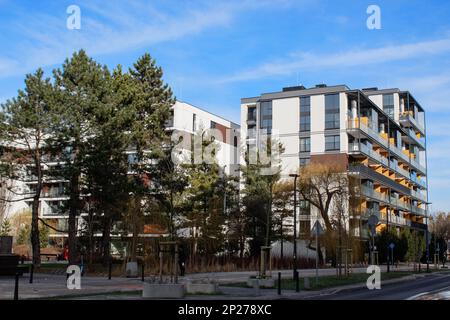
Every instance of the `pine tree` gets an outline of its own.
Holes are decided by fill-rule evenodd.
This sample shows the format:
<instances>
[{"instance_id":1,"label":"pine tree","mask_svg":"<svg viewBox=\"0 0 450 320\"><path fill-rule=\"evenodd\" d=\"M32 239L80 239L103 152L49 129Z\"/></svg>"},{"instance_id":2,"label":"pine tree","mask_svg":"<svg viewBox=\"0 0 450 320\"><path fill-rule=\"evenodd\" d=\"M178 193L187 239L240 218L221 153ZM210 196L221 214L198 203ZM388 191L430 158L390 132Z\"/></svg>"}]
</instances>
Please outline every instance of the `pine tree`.
<instances>
[{"instance_id":1,"label":"pine tree","mask_svg":"<svg viewBox=\"0 0 450 320\"><path fill-rule=\"evenodd\" d=\"M44 167L49 148L47 141L48 137L51 133L49 129L53 113L53 107L52 102L54 93L50 79L44 79L44 72L39 68L34 74L27 75L25 81L25 89L18 92L18 96L6 102L3 106L4 112L2 116L1 130L3 134L4 148L2 156L2 164L9 164L6 170L8 178L14 180L23 180L32 178L35 183L35 189L28 192L9 190L17 196L15 201L32 199L31 239L33 262L36 266L40 265L39 219L39 205L45 174Z\"/></svg>"},{"instance_id":2,"label":"pine tree","mask_svg":"<svg viewBox=\"0 0 450 320\"><path fill-rule=\"evenodd\" d=\"M99 131L97 125L107 113L106 104L110 103L110 74L106 67L103 67L87 56L84 50L74 53L70 59L66 59L61 69L54 70L56 98L56 116L53 122L53 146L55 151L64 163L60 168L60 174L69 181L69 201L68 206L69 210L68 227L69 263L72 264L76 263L77 249L77 218L84 207L85 198L82 197L82 190L84 185L91 155L93 142Z\"/></svg>"}]
</instances>

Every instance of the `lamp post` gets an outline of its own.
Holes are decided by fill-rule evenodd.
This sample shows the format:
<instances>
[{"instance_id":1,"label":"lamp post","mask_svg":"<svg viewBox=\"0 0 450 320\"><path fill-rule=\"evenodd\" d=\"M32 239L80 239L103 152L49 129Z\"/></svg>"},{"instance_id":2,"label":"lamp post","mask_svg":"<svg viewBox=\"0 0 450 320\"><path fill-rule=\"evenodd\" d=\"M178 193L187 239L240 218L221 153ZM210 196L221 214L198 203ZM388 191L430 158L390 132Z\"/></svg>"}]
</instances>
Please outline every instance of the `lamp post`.
<instances>
[{"instance_id":1,"label":"lamp post","mask_svg":"<svg viewBox=\"0 0 450 320\"><path fill-rule=\"evenodd\" d=\"M296 181L299 176L298 174L289 174L289 176L294 178L294 219L293 226L294 224L293 245L293 275L294 279L297 279L297 242L296 244L297 236L297 229L296 231L297 225L297 220L296 218L297 214L296 210L297 206L297 185Z\"/></svg>"}]
</instances>

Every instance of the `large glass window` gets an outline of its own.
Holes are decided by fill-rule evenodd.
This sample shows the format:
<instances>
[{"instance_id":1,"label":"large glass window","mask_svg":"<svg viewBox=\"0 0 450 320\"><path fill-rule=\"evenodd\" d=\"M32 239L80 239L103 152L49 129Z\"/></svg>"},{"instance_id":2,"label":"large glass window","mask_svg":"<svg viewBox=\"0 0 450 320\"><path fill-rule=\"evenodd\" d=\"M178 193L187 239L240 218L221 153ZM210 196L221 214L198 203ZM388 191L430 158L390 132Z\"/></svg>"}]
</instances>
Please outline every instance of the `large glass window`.
<instances>
[{"instance_id":1,"label":"large glass window","mask_svg":"<svg viewBox=\"0 0 450 320\"><path fill-rule=\"evenodd\" d=\"M394 117L394 99L393 94L386 94L384 95L383 96L383 109L390 117Z\"/></svg>"},{"instance_id":2,"label":"large glass window","mask_svg":"<svg viewBox=\"0 0 450 320\"><path fill-rule=\"evenodd\" d=\"M338 135L333 135L331 136L325 136L325 150L327 151L340 150L340 136Z\"/></svg>"},{"instance_id":3,"label":"large glass window","mask_svg":"<svg viewBox=\"0 0 450 320\"><path fill-rule=\"evenodd\" d=\"M306 138L300 138L300 152L310 152L310 138L308 137Z\"/></svg>"},{"instance_id":4,"label":"large glass window","mask_svg":"<svg viewBox=\"0 0 450 320\"><path fill-rule=\"evenodd\" d=\"M325 129L339 129L340 127L339 104L339 94L332 94L330 95L325 95Z\"/></svg>"},{"instance_id":5,"label":"large glass window","mask_svg":"<svg viewBox=\"0 0 450 320\"><path fill-rule=\"evenodd\" d=\"M310 125L311 121L310 112L310 97L308 96L306 97L300 97L300 130L301 132L310 131Z\"/></svg>"},{"instance_id":6,"label":"large glass window","mask_svg":"<svg viewBox=\"0 0 450 320\"><path fill-rule=\"evenodd\" d=\"M260 128L263 129L267 130L267 133L270 134L272 129L272 101L265 101L260 103L260 113L261 117L260 124Z\"/></svg>"},{"instance_id":7,"label":"large glass window","mask_svg":"<svg viewBox=\"0 0 450 320\"><path fill-rule=\"evenodd\" d=\"M247 120L252 121L256 121L256 107L248 107L248 109Z\"/></svg>"}]
</instances>

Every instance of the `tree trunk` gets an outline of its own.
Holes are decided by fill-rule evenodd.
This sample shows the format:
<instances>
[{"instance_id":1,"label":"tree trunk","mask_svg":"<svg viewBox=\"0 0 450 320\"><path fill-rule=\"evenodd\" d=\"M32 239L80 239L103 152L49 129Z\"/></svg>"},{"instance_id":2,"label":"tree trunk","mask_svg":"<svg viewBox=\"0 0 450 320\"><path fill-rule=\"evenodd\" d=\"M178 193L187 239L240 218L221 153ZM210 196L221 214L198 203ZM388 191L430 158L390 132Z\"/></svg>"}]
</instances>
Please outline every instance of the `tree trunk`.
<instances>
[{"instance_id":1,"label":"tree trunk","mask_svg":"<svg viewBox=\"0 0 450 320\"><path fill-rule=\"evenodd\" d=\"M133 230L132 235L131 250L130 261L136 262L137 251L138 233L138 215L140 215L141 197L136 195L134 199L135 203L134 202L134 207L132 213L132 226Z\"/></svg>"},{"instance_id":2,"label":"tree trunk","mask_svg":"<svg viewBox=\"0 0 450 320\"><path fill-rule=\"evenodd\" d=\"M33 264L37 267L39 267L41 263L40 252L40 247L39 224L39 219L38 221L39 215L39 195L35 195L33 200L32 207L32 213L31 232L30 237L32 249L32 256ZM40 194L40 189L39 192Z\"/></svg>"},{"instance_id":3,"label":"tree trunk","mask_svg":"<svg viewBox=\"0 0 450 320\"><path fill-rule=\"evenodd\" d=\"M70 205L68 223L68 238L69 260L69 265L76 264L77 254L77 223L76 218L78 213L79 199L79 178L78 174L73 174L71 178L70 187Z\"/></svg>"},{"instance_id":4,"label":"tree trunk","mask_svg":"<svg viewBox=\"0 0 450 320\"><path fill-rule=\"evenodd\" d=\"M110 259L110 251L111 235L110 237L111 229L111 219L109 218L104 218L106 219L103 226L103 238L102 240L103 262L106 266L109 263Z\"/></svg>"}]
</instances>

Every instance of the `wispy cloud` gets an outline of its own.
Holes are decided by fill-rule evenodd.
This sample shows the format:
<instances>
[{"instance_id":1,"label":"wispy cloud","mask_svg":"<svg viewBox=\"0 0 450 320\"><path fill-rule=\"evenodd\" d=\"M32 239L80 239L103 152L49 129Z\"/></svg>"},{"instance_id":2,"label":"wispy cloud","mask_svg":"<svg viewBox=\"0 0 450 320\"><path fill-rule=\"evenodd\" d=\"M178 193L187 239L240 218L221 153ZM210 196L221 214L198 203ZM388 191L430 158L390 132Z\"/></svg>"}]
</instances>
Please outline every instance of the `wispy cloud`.
<instances>
[{"instance_id":1,"label":"wispy cloud","mask_svg":"<svg viewBox=\"0 0 450 320\"><path fill-rule=\"evenodd\" d=\"M450 52L450 38L420 42L411 44L407 44L387 46L373 49L361 48L354 50L330 54L317 54L310 52L301 52L291 53L287 59L269 62L224 78L219 81L223 82L234 82L265 78L276 76L293 74L300 70L321 70L325 68L338 68L360 66L416 58L428 55L435 55L443 53Z\"/></svg>"},{"instance_id":2,"label":"wispy cloud","mask_svg":"<svg viewBox=\"0 0 450 320\"><path fill-rule=\"evenodd\" d=\"M0 56L0 77L21 74L39 66L46 66L60 63L75 50L82 48L86 49L90 55L101 55L121 52L194 35L216 27L227 27L240 12L275 5L288 5L292 1L280 0L275 3L268 1L245 0L243 1L222 1L178 2L169 10L160 6L171 6L164 2L159 4L142 1L124 2L112 1L97 3L90 1L78 1L81 9L81 30L68 30L65 26L65 17L33 12L32 14L23 9L15 13L18 17L13 28L18 33L20 40L11 47L11 55L14 59Z\"/></svg>"}]
</instances>

